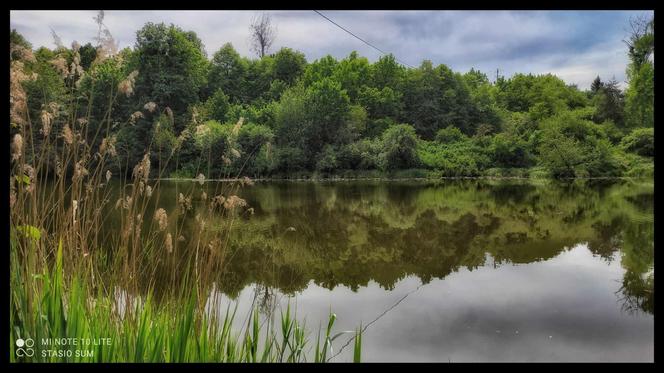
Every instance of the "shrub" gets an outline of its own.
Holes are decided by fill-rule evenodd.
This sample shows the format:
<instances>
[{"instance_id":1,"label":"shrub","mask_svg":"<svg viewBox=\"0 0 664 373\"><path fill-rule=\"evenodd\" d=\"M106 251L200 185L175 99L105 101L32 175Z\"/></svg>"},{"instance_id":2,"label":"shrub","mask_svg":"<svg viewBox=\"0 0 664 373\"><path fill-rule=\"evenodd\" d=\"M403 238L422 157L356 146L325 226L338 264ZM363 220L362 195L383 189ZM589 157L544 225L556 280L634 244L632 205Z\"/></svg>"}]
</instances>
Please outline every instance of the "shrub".
<instances>
[{"instance_id":1,"label":"shrub","mask_svg":"<svg viewBox=\"0 0 664 373\"><path fill-rule=\"evenodd\" d=\"M333 171L337 168L338 164L336 156L336 153L334 149L331 145L326 145L323 150L319 155L319 159L316 165L316 170L323 172L329 172Z\"/></svg>"},{"instance_id":2,"label":"shrub","mask_svg":"<svg viewBox=\"0 0 664 373\"><path fill-rule=\"evenodd\" d=\"M204 107L208 118L215 120L222 123L226 120L226 115L228 111L229 107L228 97L224 93L221 89L218 89L205 103Z\"/></svg>"},{"instance_id":3,"label":"shrub","mask_svg":"<svg viewBox=\"0 0 664 373\"><path fill-rule=\"evenodd\" d=\"M501 133L493 137L490 149L491 158L495 166L504 168L515 167L515 168L528 167L532 164L532 156L531 156L528 143L516 137Z\"/></svg>"},{"instance_id":4,"label":"shrub","mask_svg":"<svg viewBox=\"0 0 664 373\"><path fill-rule=\"evenodd\" d=\"M381 165L383 169L391 170L398 169L405 169L417 166L418 160L416 149L418 139L415 130L412 126L405 124L401 124L390 127L384 132L382 137L383 147L383 151L381 154Z\"/></svg>"},{"instance_id":5,"label":"shrub","mask_svg":"<svg viewBox=\"0 0 664 373\"><path fill-rule=\"evenodd\" d=\"M447 127L439 130L436 134L435 139L437 142L445 144L459 142L468 138L456 127L452 126Z\"/></svg>"},{"instance_id":6,"label":"shrub","mask_svg":"<svg viewBox=\"0 0 664 373\"><path fill-rule=\"evenodd\" d=\"M428 168L440 171L441 176L451 177L458 176L479 176L489 163L489 158L486 150L478 146L473 141L464 141L451 144L442 144L434 142L422 141L418 147L418 156L423 165Z\"/></svg>"},{"instance_id":7,"label":"shrub","mask_svg":"<svg viewBox=\"0 0 664 373\"><path fill-rule=\"evenodd\" d=\"M620 145L625 151L637 154L642 156L653 157L654 155L654 128L639 128L634 130L628 135L622 139Z\"/></svg>"}]
</instances>

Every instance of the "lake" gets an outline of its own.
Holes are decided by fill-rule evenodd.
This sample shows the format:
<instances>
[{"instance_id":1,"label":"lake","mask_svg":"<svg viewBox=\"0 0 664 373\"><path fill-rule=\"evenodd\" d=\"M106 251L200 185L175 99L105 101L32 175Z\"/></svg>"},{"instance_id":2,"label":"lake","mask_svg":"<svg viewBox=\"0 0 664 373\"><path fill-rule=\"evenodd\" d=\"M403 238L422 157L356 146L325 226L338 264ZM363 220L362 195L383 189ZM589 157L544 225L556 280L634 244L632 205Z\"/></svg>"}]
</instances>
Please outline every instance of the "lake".
<instances>
[{"instance_id":1,"label":"lake","mask_svg":"<svg viewBox=\"0 0 664 373\"><path fill-rule=\"evenodd\" d=\"M361 324L366 327L363 339L363 361L654 361L654 240L654 184L652 180L579 180L570 182L468 179L464 180L418 181L257 182L238 191L254 212L239 216L228 244L225 269L213 286L207 306L225 311L229 301L238 303L238 314L245 315L253 305L259 305L264 317L280 317L272 311L289 303L313 331L312 342L319 324L326 325L329 312L337 314L336 331L354 330ZM165 209L174 209L178 193L213 192L216 182L162 181L159 189ZM338 338L333 345L334 361L352 361L353 343L341 348L353 335L349 333ZM187 218L182 229L194 229L193 218ZM112 219L105 229L113 230Z\"/></svg>"}]
</instances>

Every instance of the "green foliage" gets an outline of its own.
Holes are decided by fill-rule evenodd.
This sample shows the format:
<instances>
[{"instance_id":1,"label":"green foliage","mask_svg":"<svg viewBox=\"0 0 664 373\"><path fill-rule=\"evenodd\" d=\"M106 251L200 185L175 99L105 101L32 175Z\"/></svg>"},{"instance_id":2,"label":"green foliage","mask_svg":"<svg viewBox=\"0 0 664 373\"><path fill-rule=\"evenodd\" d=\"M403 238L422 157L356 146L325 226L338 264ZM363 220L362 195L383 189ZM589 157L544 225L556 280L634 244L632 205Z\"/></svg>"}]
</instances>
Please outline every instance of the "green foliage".
<instances>
[{"instance_id":1,"label":"green foliage","mask_svg":"<svg viewBox=\"0 0 664 373\"><path fill-rule=\"evenodd\" d=\"M32 44L25 39L23 35L18 32L13 28L10 33L10 46L20 46L28 50L32 51ZM21 56L18 51L10 51L10 60L13 61L19 59Z\"/></svg>"},{"instance_id":2,"label":"green foliage","mask_svg":"<svg viewBox=\"0 0 664 373\"><path fill-rule=\"evenodd\" d=\"M323 172L330 172L336 169L338 165L337 158L337 153L334 148L330 145L326 145L323 149L319 156L319 158L316 164L316 170Z\"/></svg>"},{"instance_id":3,"label":"green foliage","mask_svg":"<svg viewBox=\"0 0 664 373\"><path fill-rule=\"evenodd\" d=\"M407 124L399 124L389 128L382 134L382 143L383 147L381 154L381 168L388 170L404 169L414 167L418 165L418 159L416 151L418 139L414 128Z\"/></svg>"},{"instance_id":4,"label":"green foliage","mask_svg":"<svg viewBox=\"0 0 664 373\"><path fill-rule=\"evenodd\" d=\"M633 31L627 43L629 48L630 63L627 68L627 75L629 85L625 94L625 108L628 124L633 127L654 127L654 18L650 19L638 19L630 21Z\"/></svg>"},{"instance_id":5,"label":"green foliage","mask_svg":"<svg viewBox=\"0 0 664 373\"><path fill-rule=\"evenodd\" d=\"M341 88L346 91L349 98L354 101L357 99L360 88L368 83L370 66L368 59L364 57L360 57L356 51L353 51L348 57L342 60L336 65L331 77L332 80L339 83Z\"/></svg>"},{"instance_id":6,"label":"green foliage","mask_svg":"<svg viewBox=\"0 0 664 373\"><path fill-rule=\"evenodd\" d=\"M328 55L307 65L303 77L303 82L306 87L316 82L332 76L338 64L338 62L335 58L330 55Z\"/></svg>"},{"instance_id":7,"label":"green foliage","mask_svg":"<svg viewBox=\"0 0 664 373\"><path fill-rule=\"evenodd\" d=\"M632 65L629 75L629 86L626 92L626 98L625 109L629 125L633 127L654 127L654 63L646 63L638 67Z\"/></svg>"},{"instance_id":8,"label":"green foliage","mask_svg":"<svg viewBox=\"0 0 664 373\"><path fill-rule=\"evenodd\" d=\"M278 136L283 143L302 148L302 153L305 158L301 162L308 167L312 167L317 155L326 144L339 144L348 141L351 137L347 124L349 109L349 100L345 91L341 89L340 84L327 78L313 84L307 88L297 86L284 93L276 112L275 118Z\"/></svg>"},{"instance_id":9,"label":"green foliage","mask_svg":"<svg viewBox=\"0 0 664 373\"><path fill-rule=\"evenodd\" d=\"M576 118L568 113L563 113L544 122L542 135L539 144L540 159L543 165L548 168L553 177L577 177L616 176L621 174L622 167L616 156L616 150L612 146L599 126L589 121Z\"/></svg>"},{"instance_id":10,"label":"green foliage","mask_svg":"<svg viewBox=\"0 0 664 373\"><path fill-rule=\"evenodd\" d=\"M430 169L438 171L441 176L449 177L464 176L478 176L488 166L489 158L485 147L479 146L473 141L468 140L445 144L431 141L421 141L417 150L418 156L424 166Z\"/></svg>"},{"instance_id":11,"label":"green foliage","mask_svg":"<svg viewBox=\"0 0 664 373\"><path fill-rule=\"evenodd\" d=\"M53 50L43 47L34 52L34 62L19 49L32 47L15 29L11 33L12 61L22 62L25 75L35 78L21 82L27 96L28 115L34 120L61 103L71 102L90 134L106 131L116 136L119 159L110 166L114 173L122 168L127 174L148 150L156 166L173 155L175 162L166 172L206 170L271 176L322 171L331 175L350 170L395 170L421 166L446 175L480 175L486 172L508 174L536 166L554 176L619 175L633 166L643 169L642 164L623 153L647 156L654 154L653 135L643 131L628 134L630 130L654 126L654 22L640 19L627 42L629 49L628 86L624 93L616 81L603 82L598 76L585 93L553 75L517 74L491 82L486 74L473 68L463 74L425 60L418 68L405 68L390 54L371 63L355 51L340 61L329 55L309 63L301 52L286 47L256 60L243 57L227 42L208 59L202 43L195 33L170 25L148 23L137 32L135 45L107 58L97 58L97 47L89 42L76 51L65 48ZM77 60L85 71L68 77L57 66L61 57L68 65ZM233 148L244 158L230 166L224 159ZM62 142L47 149L53 169ZM244 126L232 141L228 134L232 126L242 119ZM392 129L399 123L410 123L415 130L414 140L408 131ZM211 129L208 135L188 137L183 133L195 134L201 123ZM102 136L90 136L87 140L92 150L101 146ZM66 120L54 120L52 132L61 133ZM35 150L41 150L42 137L34 127ZM400 141L404 141L405 149L397 150ZM128 86L129 76L136 80Z\"/></svg>"},{"instance_id":12,"label":"green foliage","mask_svg":"<svg viewBox=\"0 0 664 373\"><path fill-rule=\"evenodd\" d=\"M371 86L382 90L383 88L388 87L399 92L401 89L401 85L405 75L406 68L397 62L395 57L391 54L384 56L380 57L378 61L371 65L370 69L371 77Z\"/></svg>"},{"instance_id":13,"label":"green foliage","mask_svg":"<svg viewBox=\"0 0 664 373\"><path fill-rule=\"evenodd\" d=\"M560 79L550 74L535 76L531 74L526 75L522 74L515 74L512 78L499 84L499 103L508 110L516 112L525 112L529 113L530 117L535 120L541 120L567 109L572 109L586 105L586 97L574 87L568 86Z\"/></svg>"},{"instance_id":14,"label":"green foliage","mask_svg":"<svg viewBox=\"0 0 664 373\"><path fill-rule=\"evenodd\" d=\"M229 102L228 98L220 88L205 102L205 107L206 113L209 118L223 123L226 119L226 115L229 109Z\"/></svg>"},{"instance_id":15,"label":"green foliage","mask_svg":"<svg viewBox=\"0 0 664 373\"><path fill-rule=\"evenodd\" d=\"M371 117L378 118L389 117L396 118L400 115L402 103L400 93L395 91L389 87L385 87L381 89L365 86L360 89L358 100L367 110Z\"/></svg>"},{"instance_id":16,"label":"green foliage","mask_svg":"<svg viewBox=\"0 0 664 373\"><path fill-rule=\"evenodd\" d=\"M244 94L244 84L248 67L248 62L240 56L230 43L226 43L213 56L208 74L208 92L212 93L220 89L228 95L230 102L235 103L243 102Z\"/></svg>"},{"instance_id":17,"label":"green foliage","mask_svg":"<svg viewBox=\"0 0 664 373\"><path fill-rule=\"evenodd\" d=\"M348 111L347 128L350 138L354 140L355 139L362 136L366 133L367 127L368 114L364 107L357 105L351 105Z\"/></svg>"},{"instance_id":18,"label":"green foliage","mask_svg":"<svg viewBox=\"0 0 664 373\"><path fill-rule=\"evenodd\" d=\"M622 139L620 145L625 151L648 157L654 157L654 128L639 128L634 130Z\"/></svg>"},{"instance_id":19,"label":"green foliage","mask_svg":"<svg viewBox=\"0 0 664 373\"><path fill-rule=\"evenodd\" d=\"M79 51L80 57L80 64L84 70L88 70L92 65L93 61L97 58L97 48L92 45L92 44L88 42L84 45L80 47Z\"/></svg>"},{"instance_id":20,"label":"green foliage","mask_svg":"<svg viewBox=\"0 0 664 373\"><path fill-rule=\"evenodd\" d=\"M377 169L380 164L382 145L380 138L374 139L364 139L342 146L337 157L338 164L340 169L355 170L366 170Z\"/></svg>"},{"instance_id":21,"label":"green foliage","mask_svg":"<svg viewBox=\"0 0 664 373\"><path fill-rule=\"evenodd\" d=\"M446 128L439 130L436 134L435 140L440 143L446 144L451 143L459 142L460 141L467 140L467 136L465 136L457 127L451 126L446 127Z\"/></svg>"},{"instance_id":22,"label":"green foliage","mask_svg":"<svg viewBox=\"0 0 664 373\"><path fill-rule=\"evenodd\" d=\"M599 81L594 82L595 86L592 99L593 105L596 109L592 117L593 121L600 123L610 120L617 125L622 127L624 124L624 96L618 85L618 81L612 80L606 83Z\"/></svg>"},{"instance_id":23,"label":"green foliage","mask_svg":"<svg viewBox=\"0 0 664 373\"><path fill-rule=\"evenodd\" d=\"M154 145L161 156L161 159L166 159L174 152L177 141L172 124L168 115L163 114L155 120L153 132Z\"/></svg>"},{"instance_id":24,"label":"green foliage","mask_svg":"<svg viewBox=\"0 0 664 373\"><path fill-rule=\"evenodd\" d=\"M532 165L532 156L530 153L530 147L528 143L518 137L509 135L505 133L500 133L493 137L490 149L491 159L493 163L496 167L507 168L524 168Z\"/></svg>"},{"instance_id":25,"label":"green foliage","mask_svg":"<svg viewBox=\"0 0 664 373\"><path fill-rule=\"evenodd\" d=\"M289 48L283 48L274 54L274 78L284 82L288 85L292 85L303 74L306 64L306 60L303 53L295 51Z\"/></svg>"},{"instance_id":26,"label":"green foliage","mask_svg":"<svg viewBox=\"0 0 664 373\"><path fill-rule=\"evenodd\" d=\"M475 132L475 124L471 120L471 110L473 103L468 89L460 75L453 73L446 65L440 65L434 68L430 61L426 61L417 69L409 70L404 85L403 97L404 105L402 119L411 122L416 130L418 135L427 140L433 139L437 131L450 125L456 126L467 135Z\"/></svg>"},{"instance_id":27,"label":"green foliage","mask_svg":"<svg viewBox=\"0 0 664 373\"><path fill-rule=\"evenodd\" d=\"M275 111L275 122L277 139L278 145L302 146L303 138L302 134L303 126L307 120L306 91L302 85L298 85L288 90L283 94Z\"/></svg>"},{"instance_id":28,"label":"green foliage","mask_svg":"<svg viewBox=\"0 0 664 373\"><path fill-rule=\"evenodd\" d=\"M169 107L177 115L181 115L186 112L189 105L197 103L206 81L207 60L201 49L201 45L194 33L187 33L178 27L173 25L147 23L137 34L136 44L131 63L138 72L134 89L137 103L142 107L141 103L154 102L161 108ZM184 124L181 119L176 121L175 128L179 130L184 129Z\"/></svg>"}]
</instances>

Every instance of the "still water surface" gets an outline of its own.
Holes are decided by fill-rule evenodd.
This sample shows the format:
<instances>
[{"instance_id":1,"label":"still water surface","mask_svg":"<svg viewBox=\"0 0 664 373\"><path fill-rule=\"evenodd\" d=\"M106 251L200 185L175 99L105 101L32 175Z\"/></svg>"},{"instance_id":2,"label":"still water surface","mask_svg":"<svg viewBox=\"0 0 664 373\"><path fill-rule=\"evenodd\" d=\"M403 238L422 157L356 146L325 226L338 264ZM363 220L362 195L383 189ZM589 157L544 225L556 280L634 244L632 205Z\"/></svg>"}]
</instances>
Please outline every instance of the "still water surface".
<instances>
[{"instance_id":1,"label":"still water surface","mask_svg":"<svg viewBox=\"0 0 664 373\"><path fill-rule=\"evenodd\" d=\"M453 180L438 182L259 182L238 192L256 212L242 218L233 233L227 269L209 301L225 311L229 301L239 302L238 314L243 315L257 302L268 315L270 309L290 303L315 333L309 337L314 345L318 324L325 326L330 310L337 315L335 330L353 330L361 324L367 327L363 337L363 361L650 361L654 360L653 290L654 272L653 181L623 180L578 181L570 183L517 181ZM214 187L213 183L163 182L161 186L162 200L175 200L178 193ZM352 361L352 342L333 361ZM352 334L334 341L335 355Z\"/></svg>"}]
</instances>

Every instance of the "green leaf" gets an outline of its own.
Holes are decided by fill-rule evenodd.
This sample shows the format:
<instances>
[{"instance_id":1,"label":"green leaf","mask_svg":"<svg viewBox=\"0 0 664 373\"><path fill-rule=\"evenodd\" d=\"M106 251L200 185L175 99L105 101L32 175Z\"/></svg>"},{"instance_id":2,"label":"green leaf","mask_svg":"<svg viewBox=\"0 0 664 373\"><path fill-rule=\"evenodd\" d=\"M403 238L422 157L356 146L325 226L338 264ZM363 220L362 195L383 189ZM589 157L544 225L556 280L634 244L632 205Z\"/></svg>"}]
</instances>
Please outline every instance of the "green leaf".
<instances>
[{"instance_id":1,"label":"green leaf","mask_svg":"<svg viewBox=\"0 0 664 373\"><path fill-rule=\"evenodd\" d=\"M30 185L30 178L26 175L17 176L19 175L15 176L16 180L20 183L22 182L27 185Z\"/></svg>"},{"instance_id":2,"label":"green leaf","mask_svg":"<svg viewBox=\"0 0 664 373\"><path fill-rule=\"evenodd\" d=\"M32 239L36 241L39 241L41 237L41 233L39 229L33 226L29 225L22 225L17 227L17 230L23 234L27 237Z\"/></svg>"}]
</instances>

